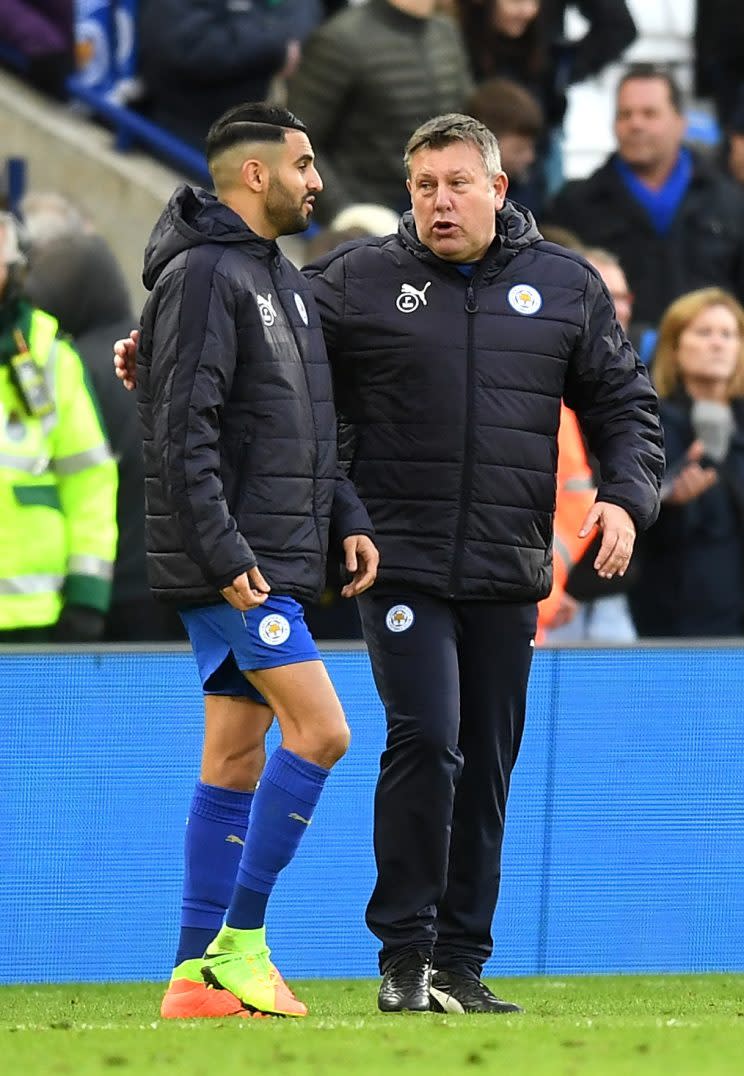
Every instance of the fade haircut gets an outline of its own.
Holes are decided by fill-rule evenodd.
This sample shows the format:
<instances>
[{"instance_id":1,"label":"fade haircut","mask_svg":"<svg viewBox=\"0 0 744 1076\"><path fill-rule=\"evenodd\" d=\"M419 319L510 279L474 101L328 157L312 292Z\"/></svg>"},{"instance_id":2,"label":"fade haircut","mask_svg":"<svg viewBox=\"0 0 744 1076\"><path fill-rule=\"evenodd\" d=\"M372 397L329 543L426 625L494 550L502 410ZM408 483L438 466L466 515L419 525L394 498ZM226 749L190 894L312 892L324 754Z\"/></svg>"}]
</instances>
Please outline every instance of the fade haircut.
<instances>
[{"instance_id":1,"label":"fade haircut","mask_svg":"<svg viewBox=\"0 0 744 1076\"><path fill-rule=\"evenodd\" d=\"M307 134L307 127L289 110L264 102L242 104L229 109L213 123L208 133L206 141L206 155L208 164L228 149L242 143L279 143L285 141L285 133L287 129L297 130Z\"/></svg>"},{"instance_id":2,"label":"fade haircut","mask_svg":"<svg viewBox=\"0 0 744 1076\"><path fill-rule=\"evenodd\" d=\"M451 113L438 116L424 123L412 134L405 148L404 160L407 176L411 176L411 160L415 153L424 148L440 149L456 142L472 143L479 151L487 176L491 179L501 171L501 157L497 139L485 125L472 117L463 114Z\"/></svg>"},{"instance_id":3,"label":"fade haircut","mask_svg":"<svg viewBox=\"0 0 744 1076\"><path fill-rule=\"evenodd\" d=\"M626 82L637 80L660 80L667 86L671 103L674 109L678 114L682 114L684 105L681 87L670 69L663 66L651 63L636 63L627 68L617 85L616 100Z\"/></svg>"}]
</instances>

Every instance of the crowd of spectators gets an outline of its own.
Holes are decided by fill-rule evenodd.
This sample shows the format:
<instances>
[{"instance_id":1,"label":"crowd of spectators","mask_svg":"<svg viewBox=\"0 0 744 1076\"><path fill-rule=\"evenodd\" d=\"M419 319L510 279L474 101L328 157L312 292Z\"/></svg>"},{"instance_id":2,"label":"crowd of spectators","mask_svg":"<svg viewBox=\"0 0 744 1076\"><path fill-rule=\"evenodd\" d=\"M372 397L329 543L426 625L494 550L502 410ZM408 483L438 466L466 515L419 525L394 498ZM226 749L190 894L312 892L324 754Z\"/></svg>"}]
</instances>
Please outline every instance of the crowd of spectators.
<instances>
[{"instance_id":1,"label":"crowd of spectators","mask_svg":"<svg viewBox=\"0 0 744 1076\"><path fill-rule=\"evenodd\" d=\"M601 276L615 304L618 320L647 367L660 395L669 469L659 521L639 545L631 573L611 586L591 573L594 544L571 542L572 510L559 473L555 592L541 613L541 639L558 642L582 639L628 641L637 636L744 635L744 26L744 7L719 0L699 4L695 35L695 91L714 108L722 137L714 148L688 144L685 96L671 70L649 64L626 66L618 80L614 124L615 150L590 176L563 182L561 132L568 88L620 61L638 33L625 0L370 0L359 2L303 0L139 0L138 35L142 92L136 108L185 142L200 149L212 118L243 99L279 98L308 125L325 186L309 236L289 243L288 252L299 265L352 238L390 232L408 206L401 150L413 128L434 114L465 111L483 122L498 136L511 197L532 211L546 239L581 251ZM181 630L150 600L144 570L141 448L132 398L113 381L110 344L137 321L117 260L81 209L58 196L33 193L25 202L29 262L24 285L29 303L48 312L72 339L90 375L119 470L118 515L119 549L104 637L113 640L180 638ZM27 76L39 89L60 96L73 56L73 4L64 0L7 1L0 12L0 39L28 56ZM599 477L570 413L563 412L560 441L567 467L565 490L593 490ZM334 569L324 602L308 614L316 635L357 637L357 614L338 600ZM587 26L583 38L567 41L564 20L569 6L577 7Z\"/></svg>"}]
</instances>

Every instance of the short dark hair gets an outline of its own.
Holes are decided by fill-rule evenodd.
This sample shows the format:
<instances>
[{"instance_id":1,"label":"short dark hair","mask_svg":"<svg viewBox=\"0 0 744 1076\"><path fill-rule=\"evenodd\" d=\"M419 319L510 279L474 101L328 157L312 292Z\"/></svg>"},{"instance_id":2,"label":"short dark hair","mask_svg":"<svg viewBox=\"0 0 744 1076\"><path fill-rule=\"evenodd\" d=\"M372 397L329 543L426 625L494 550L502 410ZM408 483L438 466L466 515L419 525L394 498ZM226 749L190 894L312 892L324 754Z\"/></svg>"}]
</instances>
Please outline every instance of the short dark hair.
<instances>
[{"instance_id":1,"label":"short dark hair","mask_svg":"<svg viewBox=\"0 0 744 1076\"><path fill-rule=\"evenodd\" d=\"M681 114L684 106L682 90L676 78L670 69L663 66L651 63L637 63L628 67L622 76L617 86L616 97L620 92L623 86L631 80L660 80L666 84L672 105L677 113Z\"/></svg>"},{"instance_id":2,"label":"short dark hair","mask_svg":"<svg viewBox=\"0 0 744 1076\"><path fill-rule=\"evenodd\" d=\"M495 77L486 80L478 85L468 99L465 112L481 122L498 138L508 135L518 135L536 139L541 133L544 121L542 108L537 100L527 89L510 79L501 77Z\"/></svg>"},{"instance_id":3,"label":"short dark hair","mask_svg":"<svg viewBox=\"0 0 744 1076\"><path fill-rule=\"evenodd\" d=\"M264 102L249 102L232 107L215 121L210 128L206 141L206 155L208 163L216 156L232 146L242 142L284 142L286 129L291 129L307 133L307 129L303 122L287 109Z\"/></svg>"}]
</instances>

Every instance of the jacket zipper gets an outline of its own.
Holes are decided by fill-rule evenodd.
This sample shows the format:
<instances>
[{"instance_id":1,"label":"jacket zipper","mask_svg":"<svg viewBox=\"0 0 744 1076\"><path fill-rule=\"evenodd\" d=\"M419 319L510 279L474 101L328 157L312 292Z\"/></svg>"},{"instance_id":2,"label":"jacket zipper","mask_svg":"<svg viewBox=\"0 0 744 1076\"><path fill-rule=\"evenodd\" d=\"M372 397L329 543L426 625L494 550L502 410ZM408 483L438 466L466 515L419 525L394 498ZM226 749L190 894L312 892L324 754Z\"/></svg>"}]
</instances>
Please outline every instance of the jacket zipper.
<instances>
[{"instance_id":1,"label":"jacket zipper","mask_svg":"<svg viewBox=\"0 0 744 1076\"><path fill-rule=\"evenodd\" d=\"M466 400L465 423L465 446L458 518L455 540L455 545L449 584L449 598L455 598L463 561L465 532L472 491L472 463L474 450L472 413L474 404L475 370L474 339L474 320L478 310L478 301L473 282L469 280L466 287L465 310L467 315L466 356Z\"/></svg>"}]
</instances>

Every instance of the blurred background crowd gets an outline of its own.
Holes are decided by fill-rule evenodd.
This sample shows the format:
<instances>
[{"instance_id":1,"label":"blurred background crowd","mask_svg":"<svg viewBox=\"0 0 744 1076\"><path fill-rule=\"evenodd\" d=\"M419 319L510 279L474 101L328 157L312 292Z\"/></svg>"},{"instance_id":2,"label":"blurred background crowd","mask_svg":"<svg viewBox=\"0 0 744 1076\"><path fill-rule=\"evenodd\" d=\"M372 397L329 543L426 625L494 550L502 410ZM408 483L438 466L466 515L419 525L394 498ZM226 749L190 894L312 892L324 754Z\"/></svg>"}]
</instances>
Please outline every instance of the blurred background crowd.
<instances>
[{"instance_id":1,"label":"blurred background crowd","mask_svg":"<svg viewBox=\"0 0 744 1076\"><path fill-rule=\"evenodd\" d=\"M560 423L554 591L541 607L539 642L633 642L636 638L744 636L744 86L744 4L739 0L366 0L4 0L0 5L0 61L12 100L30 98L53 116L74 115L78 132L105 131L118 148L154 158L180 179L208 183L201 153L209 123L231 104L271 98L286 104L307 123L325 185L313 227L304 237L287 240L285 250L299 266L351 238L389 233L407 207L401 151L412 129L434 114L456 111L475 115L498 136L511 197L531 209L546 240L581 251L603 277L618 316L658 390L669 465L659 520L639 544L631 570L623 579L600 580L592 570L597 541L576 539L599 475L573 415L565 408ZM113 378L110 345L137 323L141 295L133 289L108 226L123 208L53 182L56 147L50 136L48 170L32 169L23 190L8 179L0 225L0 641L166 641L183 638L178 620L148 596L143 547L144 482L135 401ZM338 567L331 563L324 601L306 612L312 630L322 640L360 637L355 607L338 598Z\"/></svg>"}]
</instances>

